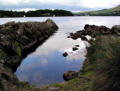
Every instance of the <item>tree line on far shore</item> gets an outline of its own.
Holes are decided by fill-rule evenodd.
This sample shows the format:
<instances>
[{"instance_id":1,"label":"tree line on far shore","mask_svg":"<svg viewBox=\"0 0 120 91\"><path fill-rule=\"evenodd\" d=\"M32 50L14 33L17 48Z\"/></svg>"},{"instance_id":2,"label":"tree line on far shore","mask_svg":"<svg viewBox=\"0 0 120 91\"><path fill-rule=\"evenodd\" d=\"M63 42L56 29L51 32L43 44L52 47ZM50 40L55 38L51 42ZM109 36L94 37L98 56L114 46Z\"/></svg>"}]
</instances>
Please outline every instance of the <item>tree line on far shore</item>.
<instances>
[{"instance_id":1,"label":"tree line on far shore","mask_svg":"<svg viewBox=\"0 0 120 91\"><path fill-rule=\"evenodd\" d=\"M57 10L44 9L40 9L42 10L30 11L27 12L23 11L12 11L0 10L0 16L1 18L6 17L38 17L51 16L73 16L72 12L65 10L61 10L55 9Z\"/></svg>"}]
</instances>

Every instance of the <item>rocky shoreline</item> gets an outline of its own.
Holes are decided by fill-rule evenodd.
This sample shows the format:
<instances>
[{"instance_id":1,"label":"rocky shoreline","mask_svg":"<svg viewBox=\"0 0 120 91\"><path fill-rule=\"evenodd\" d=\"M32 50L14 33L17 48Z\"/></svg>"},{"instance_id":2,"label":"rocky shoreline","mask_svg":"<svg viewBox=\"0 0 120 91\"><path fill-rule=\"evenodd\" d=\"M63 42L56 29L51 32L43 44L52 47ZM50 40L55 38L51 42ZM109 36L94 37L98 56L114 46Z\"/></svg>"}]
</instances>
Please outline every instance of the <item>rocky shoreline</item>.
<instances>
[{"instance_id":1,"label":"rocky shoreline","mask_svg":"<svg viewBox=\"0 0 120 91\"><path fill-rule=\"evenodd\" d=\"M70 37L69 35L68 38L71 38L75 40L78 38L81 38L83 40L89 40L84 36L88 35L94 38L97 36L102 35L104 35L115 34L119 36L120 34L120 25L116 25L111 28L109 28L105 26L99 26L86 24L84 27L84 29L76 32L77 33L70 33Z\"/></svg>"},{"instance_id":2,"label":"rocky shoreline","mask_svg":"<svg viewBox=\"0 0 120 91\"><path fill-rule=\"evenodd\" d=\"M63 76L63 78L68 82L55 84L45 87L41 91L119 91L120 89L120 68L119 70L120 64L120 56L119 58L120 50L120 35L119 37L120 29L120 25L116 25L111 28L110 28L103 26L87 25L89 24L85 25L85 26L83 31L79 31L75 33L71 33L68 37L69 38L75 39L80 38L84 41L88 41L90 44L89 48L88 46L87 49L86 60L84 61L82 69L77 72L71 70L64 73ZM86 37L86 35L90 35L92 37L89 41ZM70 55L66 52L62 54L65 58L68 55ZM53 90L48 90L51 89ZM77 46L79 46L78 44ZM55 90L54 89L55 87Z\"/></svg>"},{"instance_id":3,"label":"rocky shoreline","mask_svg":"<svg viewBox=\"0 0 120 91\"><path fill-rule=\"evenodd\" d=\"M86 41L88 41L91 45L91 41L94 41L92 40L99 36L114 35L120 36L120 25L116 25L111 28L105 27L107 26L102 26L90 25L86 24L84 27L84 29L76 32L77 33L70 33L68 37L69 38L71 38L75 40L79 38L81 38L81 40ZM70 71L65 72L63 75L64 80L66 80L67 81L75 78L79 76L75 74L79 74L79 72L75 72L70 70ZM76 47L80 45L78 45L74 47L73 46L73 51L75 51L79 49ZM63 55L65 57L69 55L67 52L64 52ZM91 38L90 40L85 36L89 35Z\"/></svg>"},{"instance_id":4,"label":"rocky shoreline","mask_svg":"<svg viewBox=\"0 0 120 91\"><path fill-rule=\"evenodd\" d=\"M22 22L24 23L18 22L19 23L13 22L9 22L5 24L1 25L0 26L0 91L23 91L25 90L20 90L23 88L18 88L17 85L19 86L19 82L17 78L14 74L17 68L25 57L30 53L32 52L47 39L58 30L58 26L51 20L49 19L44 22Z\"/></svg>"},{"instance_id":5,"label":"rocky shoreline","mask_svg":"<svg viewBox=\"0 0 120 91\"><path fill-rule=\"evenodd\" d=\"M58 27L52 20L49 19L44 22L26 22L20 23L22 22L14 23L16 22L11 22L1 25L0 26L0 91L92 91L99 88L99 86L95 88L96 84L99 85L99 81L97 84L95 77L93 76L99 77L98 70L95 69L98 67L94 66L97 64L99 67L99 63L94 63L93 60L95 61L96 55L94 56L92 52L96 52L94 51L99 49L95 46L97 46L104 44L102 47L109 46L104 43L105 39L109 44L112 43L116 43L116 39L119 40L120 30L120 25L116 25L111 28L109 28L105 26L100 26L90 25L86 24L83 30L78 31L75 33L70 33L70 36L67 37L76 40L74 39L80 38L85 41L88 41L91 45L91 47L86 49L88 50L87 57L83 65L83 69L82 70L78 72L72 71L67 71L67 72L63 74L63 78L68 82L54 85L46 86L48 87L38 88L38 89L33 87L28 83L23 82L23 83L18 80L14 73L21 62L28 54L32 52L47 39L53 34L57 31ZM103 90L97 90L100 91L109 91L113 91L108 88L106 87L107 88L103 88ZM73 47L73 51L79 50L76 48L80 46L79 45L75 45L77 46ZM65 57L70 54L66 52L62 55ZM88 40L86 36L88 35L91 36L91 40ZM114 47L110 47L111 51ZM100 83L100 87L104 85L105 84L101 85ZM93 40L94 37L97 40ZM114 91L118 91L118 89L116 86L117 90ZM99 42L98 40L103 40ZM107 75L106 77L105 81L107 79ZM110 42L110 38L112 42ZM108 49L105 50L109 51ZM109 56L109 55L110 54L106 55Z\"/></svg>"}]
</instances>

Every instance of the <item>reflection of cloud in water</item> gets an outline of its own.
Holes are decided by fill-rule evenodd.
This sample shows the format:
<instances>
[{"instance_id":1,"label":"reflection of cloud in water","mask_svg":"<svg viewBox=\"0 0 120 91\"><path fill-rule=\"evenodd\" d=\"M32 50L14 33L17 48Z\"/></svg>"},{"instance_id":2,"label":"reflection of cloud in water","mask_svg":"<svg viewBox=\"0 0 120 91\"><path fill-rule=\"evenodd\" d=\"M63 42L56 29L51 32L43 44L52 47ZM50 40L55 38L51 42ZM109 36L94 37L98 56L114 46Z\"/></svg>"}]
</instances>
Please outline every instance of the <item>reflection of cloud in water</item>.
<instances>
[{"instance_id":1,"label":"reflection of cloud in water","mask_svg":"<svg viewBox=\"0 0 120 91\"><path fill-rule=\"evenodd\" d=\"M65 50L66 53L67 51L69 55L67 56L67 60L72 60L70 61L75 60L80 60L78 59L84 60L85 58L85 56L87 52L86 47L89 46L89 43L85 41L82 41L79 47L78 46L79 49L75 51L71 50L73 49L67 50ZM80 41L82 40L80 39L79 39Z\"/></svg>"},{"instance_id":2,"label":"reflection of cloud in water","mask_svg":"<svg viewBox=\"0 0 120 91\"><path fill-rule=\"evenodd\" d=\"M72 38L67 38L67 36L63 33L57 33L57 35L52 37L35 51L31 56L47 56L51 54L51 56L53 52L56 51L60 52L62 56L62 53L67 52L69 52L70 54L68 58L66 59L72 60L72 59L76 60L80 59L84 59L84 57L86 53L86 49L85 49L88 44L80 39L80 38L76 40L70 39ZM75 52L71 50L73 49L72 48L76 45L80 45L79 49L80 50ZM43 63L46 63L46 60L44 60ZM71 53L72 51L73 53L72 55Z\"/></svg>"},{"instance_id":3,"label":"reflection of cloud in water","mask_svg":"<svg viewBox=\"0 0 120 91\"><path fill-rule=\"evenodd\" d=\"M24 71L27 70L25 71L30 70L36 67L38 64L32 64L30 63L24 66L25 65L21 65L19 68L19 71L20 69L22 73L24 69Z\"/></svg>"},{"instance_id":4,"label":"reflection of cloud in water","mask_svg":"<svg viewBox=\"0 0 120 91\"><path fill-rule=\"evenodd\" d=\"M43 76L42 73L38 72L35 72L33 75L32 80L31 78L32 82L37 83L39 83L42 78L43 80Z\"/></svg>"},{"instance_id":5,"label":"reflection of cloud in water","mask_svg":"<svg viewBox=\"0 0 120 91\"><path fill-rule=\"evenodd\" d=\"M40 61L42 65L47 65L48 63L47 59L43 59Z\"/></svg>"},{"instance_id":6,"label":"reflection of cloud in water","mask_svg":"<svg viewBox=\"0 0 120 91\"><path fill-rule=\"evenodd\" d=\"M79 30L83 29L84 25L86 24L105 25L109 26L110 28L112 25L116 25L119 24L120 18L120 17L52 17L52 19L56 22L59 27L59 30L51 37L40 46L35 52L31 54L26 58L24 60L19 68L18 68L16 73L15 73L19 79L19 80L23 81L27 81L34 85L39 86L46 84L58 82L62 82L63 81L62 77L63 73L69 70L71 70L78 71L82 66L83 60L85 57L86 51L85 47L90 45L87 45L89 44L85 42L80 39L76 40L68 39L66 35L68 35L68 32L75 32ZM45 20L49 17L43 17L45 18L39 17L41 18L36 17L38 18L2 18L0 24L4 23L8 21L40 21ZM73 52L72 49L76 45L81 45L77 48L79 48L79 50ZM69 55L65 58L61 55L66 51L69 52ZM70 60L71 61L66 61L66 60Z\"/></svg>"}]
</instances>

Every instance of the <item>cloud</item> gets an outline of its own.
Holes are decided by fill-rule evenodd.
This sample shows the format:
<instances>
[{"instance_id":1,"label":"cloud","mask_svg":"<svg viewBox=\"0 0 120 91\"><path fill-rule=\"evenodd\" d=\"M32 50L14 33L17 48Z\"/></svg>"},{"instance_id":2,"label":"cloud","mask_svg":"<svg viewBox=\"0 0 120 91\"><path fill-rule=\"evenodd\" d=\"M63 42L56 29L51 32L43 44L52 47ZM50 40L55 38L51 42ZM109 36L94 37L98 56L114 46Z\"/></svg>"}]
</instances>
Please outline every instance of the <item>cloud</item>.
<instances>
[{"instance_id":1,"label":"cloud","mask_svg":"<svg viewBox=\"0 0 120 91\"><path fill-rule=\"evenodd\" d=\"M31 11L35 11L37 9L33 8L22 8L20 9L13 9L16 11L25 11L26 12Z\"/></svg>"},{"instance_id":2,"label":"cloud","mask_svg":"<svg viewBox=\"0 0 120 91\"><path fill-rule=\"evenodd\" d=\"M41 9L46 8L51 8L66 9L75 10L79 10L83 9L82 10L90 8L94 8L92 9L97 8L95 9L100 8L108 8L116 6L120 3L120 0L0 0L0 9L14 9L29 8L34 8L39 9L43 8Z\"/></svg>"},{"instance_id":3,"label":"cloud","mask_svg":"<svg viewBox=\"0 0 120 91\"><path fill-rule=\"evenodd\" d=\"M84 7L89 8L108 8L116 6L120 4L120 0L81 0L81 3L78 3L78 6L81 5Z\"/></svg>"}]
</instances>

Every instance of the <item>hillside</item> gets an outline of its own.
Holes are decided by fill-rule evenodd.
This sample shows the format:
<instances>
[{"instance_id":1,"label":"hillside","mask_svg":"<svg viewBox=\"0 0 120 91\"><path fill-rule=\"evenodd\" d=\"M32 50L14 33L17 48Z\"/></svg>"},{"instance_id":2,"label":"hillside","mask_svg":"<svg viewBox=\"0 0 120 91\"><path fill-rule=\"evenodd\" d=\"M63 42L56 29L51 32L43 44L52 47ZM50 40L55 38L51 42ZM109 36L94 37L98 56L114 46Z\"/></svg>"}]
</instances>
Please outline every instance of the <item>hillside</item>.
<instances>
[{"instance_id":1,"label":"hillside","mask_svg":"<svg viewBox=\"0 0 120 91\"><path fill-rule=\"evenodd\" d=\"M100 10L96 11L93 11L81 12L74 13L74 15L83 16L120 16L120 5L118 6L113 8Z\"/></svg>"}]
</instances>

